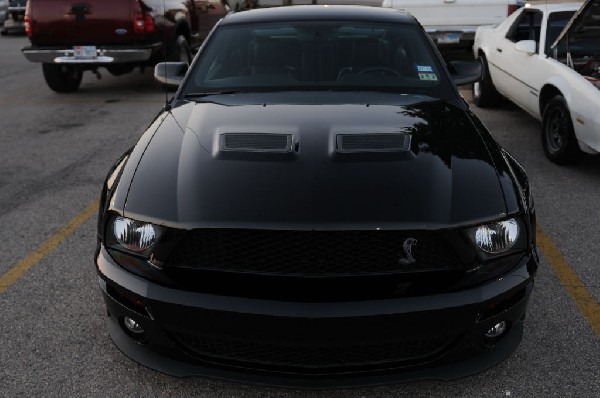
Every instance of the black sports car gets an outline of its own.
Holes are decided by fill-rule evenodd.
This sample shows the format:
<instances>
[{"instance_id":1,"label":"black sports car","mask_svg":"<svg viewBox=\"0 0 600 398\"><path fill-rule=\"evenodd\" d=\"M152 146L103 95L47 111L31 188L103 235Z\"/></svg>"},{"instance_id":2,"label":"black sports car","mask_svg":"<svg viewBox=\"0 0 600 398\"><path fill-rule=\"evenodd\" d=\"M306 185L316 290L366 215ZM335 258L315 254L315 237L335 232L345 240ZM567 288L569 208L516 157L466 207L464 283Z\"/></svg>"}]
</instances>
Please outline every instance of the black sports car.
<instances>
[{"instance_id":1,"label":"black sports car","mask_svg":"<svg viewBox=\"0 0 600 398\"><path fill-rule=\"evenodd\" d=\"M180 84L175 96L144 133L138 144L117 161L106 179L100 209L96 263L107 308L110 336L122 352L148 367L176 376L202 375L269 384L312 387L363 385L423 378L449 379L474 373L496 364L515 350L522 336L524 316L537 268L534 209L526 174L518 163L497 144L460 95L455 85L471 83L481 76L477 63L455 62L446 67L433 44L413 17L398 10L363 7L306 6L256 10L228 15L214 29L190 67L180 63L160 63L154 72L161 82Z\"/></svg>"}]
</instances>

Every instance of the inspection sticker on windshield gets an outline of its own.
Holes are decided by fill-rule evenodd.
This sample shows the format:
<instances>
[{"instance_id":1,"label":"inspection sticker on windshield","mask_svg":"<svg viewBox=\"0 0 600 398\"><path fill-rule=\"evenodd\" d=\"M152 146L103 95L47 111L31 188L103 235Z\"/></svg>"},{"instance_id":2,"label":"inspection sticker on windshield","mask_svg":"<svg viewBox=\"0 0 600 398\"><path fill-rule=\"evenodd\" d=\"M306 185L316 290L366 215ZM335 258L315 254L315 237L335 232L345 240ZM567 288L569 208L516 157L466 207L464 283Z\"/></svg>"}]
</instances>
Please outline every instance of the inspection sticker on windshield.
<instances>
[{"instance_id":1,"label":"inspection sticker on windshield","mask_svg":"<svg viewBox=\"0 0 600 398\"><path fill-rule=\"evenodd\" d=\"M433 70L432 66L420 65L416 65L418 73L419 72L428 73L426 72L432 73L433 71Z\"/></svg>"},{"instance_id":2,"label":"inspection sticker on windshield","mask_svg":"<svg viewBox=\"0 0 600 398\"><path fill-rule=\"evenodd\" d=\"M419 73L418 75L420 80L435 81L439 80L438 79L436 74L432 73Z\"/></svg>"}]
</instances>

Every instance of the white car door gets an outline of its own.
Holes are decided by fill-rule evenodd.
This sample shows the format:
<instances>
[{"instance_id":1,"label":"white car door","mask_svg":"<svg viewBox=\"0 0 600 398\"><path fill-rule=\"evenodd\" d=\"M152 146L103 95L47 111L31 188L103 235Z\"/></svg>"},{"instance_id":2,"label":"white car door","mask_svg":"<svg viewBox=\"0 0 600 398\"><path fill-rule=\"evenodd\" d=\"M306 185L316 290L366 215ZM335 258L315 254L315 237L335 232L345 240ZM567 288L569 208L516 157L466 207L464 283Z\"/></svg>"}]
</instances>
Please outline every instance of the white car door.
<instances>
[{"instance_id":1,"label":"white car door","mask_svg":"<svg viewBox=\"0 0 600 398\"><path fill-rule=\"evenodd\" d=\"M538 9L525 9L515 20L506 33L504 37L499 38L494 47L489 50L494 53L490 58L492 77L497 88L502 94L533 115L539 118L539 100L538 100L540 85L543 80L543 56L539 55L541 28L543 13ZM531 52L518 51L517 43L530 39L536 43ZM528 44L532 45L534 42L524 43L518 45Z\"/></svg>"}]
</instances>

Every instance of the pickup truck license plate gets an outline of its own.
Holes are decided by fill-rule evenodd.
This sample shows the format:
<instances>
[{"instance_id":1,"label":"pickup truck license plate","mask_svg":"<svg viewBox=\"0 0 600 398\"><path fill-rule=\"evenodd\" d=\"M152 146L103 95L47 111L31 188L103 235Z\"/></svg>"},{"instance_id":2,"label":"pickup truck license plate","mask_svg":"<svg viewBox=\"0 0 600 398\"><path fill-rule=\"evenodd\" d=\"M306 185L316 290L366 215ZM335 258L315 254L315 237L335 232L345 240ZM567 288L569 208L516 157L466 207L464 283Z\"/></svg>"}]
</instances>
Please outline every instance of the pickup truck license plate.
<instances>
[{"instance_id":1,"label":"pickup truck license plate","mask_svg":"<svg viewBox=\"0 0 600 398\"><path fill-rule=\"evenodd\" d=\"M460 41L460 34L458 33L448 33L444 34L440 34L437 38L437 43L440 44L452 44L459 43Z\"/></svg>"},{"instance_id":2,"label":"pickup truck license plate","mask_svg":"<svg viewBox=\"0 0 600 398\"><path fill-rule=\"evenodd\" d=\"M74 57L76 59L93 59L97 57L97 51L96 46L75 46L73 47Z\"/></svg>"}]
</instances>

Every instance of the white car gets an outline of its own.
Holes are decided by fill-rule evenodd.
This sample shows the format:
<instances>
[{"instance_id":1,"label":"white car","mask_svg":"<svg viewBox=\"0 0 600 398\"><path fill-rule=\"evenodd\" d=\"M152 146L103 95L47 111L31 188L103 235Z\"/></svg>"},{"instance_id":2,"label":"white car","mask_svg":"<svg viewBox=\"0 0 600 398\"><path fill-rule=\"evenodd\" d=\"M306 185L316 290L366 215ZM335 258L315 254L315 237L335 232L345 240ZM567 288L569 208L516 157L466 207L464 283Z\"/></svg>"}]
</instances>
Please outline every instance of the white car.
<instances>
[{"instance_id":1,"label":"white car","mask_svg":"<svg viewBox=\"0 0 600 398\"><path fill-rule=\"evenodd\" d=\"M542 122L542 144L548 158L558 164L571 164L581 159L585 153L596 154L600 152L600 0L588 0L584 3L570 3L529 6L516 12L497 27L480 27L476 33L473 53L483 64L483 79L473 86L474 102L481 107L490 107L496 105L503 95Z\"/></svg>"}]
</instances>

